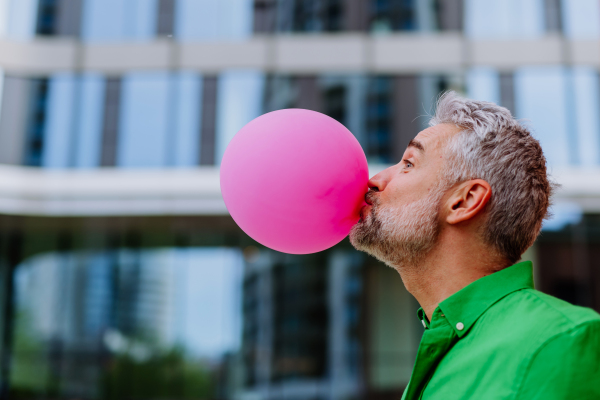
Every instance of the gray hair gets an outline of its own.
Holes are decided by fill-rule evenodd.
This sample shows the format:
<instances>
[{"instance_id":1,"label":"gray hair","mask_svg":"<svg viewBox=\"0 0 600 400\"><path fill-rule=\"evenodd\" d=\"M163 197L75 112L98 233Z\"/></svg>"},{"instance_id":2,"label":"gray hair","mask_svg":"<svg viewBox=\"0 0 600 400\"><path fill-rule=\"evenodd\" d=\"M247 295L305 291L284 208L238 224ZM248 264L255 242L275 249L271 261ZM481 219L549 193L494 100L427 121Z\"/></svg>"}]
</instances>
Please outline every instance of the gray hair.
<instances>
[{"instance_id":1,"label":"gray hair","mask_svg":"<svg viewBox=\"0 0 600 400\"><path fill-rule=\"evenodd\" d=\"M443 123L454 124L463 129L448 141L446 149L443 177L447 184L451 185L473 179L483 179L491 186L492 196L486 207L486 220L481 232L483 240L497 250L499 254L512 263L518 261L527 248L531 246L540 232L543 220L549 216L550 198L555 186L547 177L546 162L539 141L532 137L528 129L516 120L507 109L490 102L476 101L460 97L454 92L450 91L443 94L438 100L435 114L430 121L431 126Z\"/></svg>"}]
</instances>

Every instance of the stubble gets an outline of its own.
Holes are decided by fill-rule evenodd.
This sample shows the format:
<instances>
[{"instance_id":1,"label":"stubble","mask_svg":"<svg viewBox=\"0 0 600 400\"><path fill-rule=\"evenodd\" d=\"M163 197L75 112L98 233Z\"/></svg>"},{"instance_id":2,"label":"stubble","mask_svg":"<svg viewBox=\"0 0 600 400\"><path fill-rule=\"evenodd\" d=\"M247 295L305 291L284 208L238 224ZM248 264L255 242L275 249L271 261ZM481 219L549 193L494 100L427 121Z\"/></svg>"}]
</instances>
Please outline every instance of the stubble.
<instances>
[{"instance_id":1,"label":"stubble","mask_svg":"<svg viewBox=\"0 0 600 400\"><path fill-rule=\"evenodd\" d=\"M403 206L381 205L376 192L370 190L366 197L372 205L369 214L363 215L363 219L353 227L350 233L350 242L357 250L366 252L391 267L398 270L409 267L418 267L423 259L434 246L440 233L440 225L438 219L439 207L444 191L441 184L432 189L427 197Z\"/></svg>"}]
</instances>

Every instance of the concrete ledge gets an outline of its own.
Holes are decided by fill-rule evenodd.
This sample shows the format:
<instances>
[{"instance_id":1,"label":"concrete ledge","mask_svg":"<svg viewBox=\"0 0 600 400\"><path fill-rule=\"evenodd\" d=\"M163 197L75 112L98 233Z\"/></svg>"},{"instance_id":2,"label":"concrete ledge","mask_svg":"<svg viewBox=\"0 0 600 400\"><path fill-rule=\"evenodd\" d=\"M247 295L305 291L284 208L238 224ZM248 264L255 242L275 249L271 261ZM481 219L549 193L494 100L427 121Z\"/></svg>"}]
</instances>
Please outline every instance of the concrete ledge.
<instances>
[{"instance_id":1,"label":"concrete ledge","mask_svg":"<svg viewBox=\"0 0 600 400\"><path fill-rule=\"evenodd\" d=\"M206 72L216 72L230 68L245 68L266 69L268 65L268 55L269 41L265 39L252 39L252 40L241 42L217 42L195 43L183 43L179 44L179 58L178 63L180 68L200 70Z\"/></svg>"},{"instance_id":2,"label":"concrete ledge","mask_svg":"<svg viewBox=\"0 0 600 400\"><path fill-rule=\"evenodd\" d=\"M459 68L463 65L464 42L459 34L445 34L443 35L395 35L375 37L371 38L372 54L372 61L371 66L372 70L378 72L391 73L395 72L416 73L423 71L430 71L454 69Z\"/></svg>"},{"instance_id":3,"label":"concrete ledge","mask_svg":"<svg viewBox=\"0 0 600 400\"><path fill-rule=\"evenodd\" d=\"M217 167L200 167L193 169L153 169L137 170L103 168L92 170L51 170L0 165L0 214L30 216L96 216L191 215L228 215L220 190L219 171ZM576 203L586 213L600 213L600 168L594 169L558 169L552 175L562 186L556 197L556 202ZM370 165L371 176L385 169L387 165Z\"/></svg>"},{"instance_id":4,"label":"concrete ledge","mask_svg":"<svg viewBox=\"0 0 600 400\"><path fill-rule=\"evenodd\" d=\"M558 64L565 62L562 49L563 41L556 36L535 40L486 41L476 41L470 42L470 58L468 64L475 65L482 65L491 66L503 69L510 68L514 68L525 65Z\"/></svg>"},{"instance_id":5,"label":"concrete ledge","mask_svg":"<svg viewBox=\"0 0 600 400\"><path fill-rule=\"evenodd\" d=\"M367 36L356 34L342 34L338 35L285 35L279 36L274 40L273 49L274 58L272 69L276 71L281 71L301 73L316 73L322 71L363 71L367 68L368 62L366 55L366 47L369 40Z\"/></svg>"},{"instance_id":6,"label":"concrete ledge","mask_svg":"<svg viewBox=\"0 0 600 400\"><path fill-rule=\"evenodd\" d=\"M245 41L233 42L180 42L163 39L150 42L136 42L111 44L87 43L64 39L37 39L30 42L0 41L0 67L12 74L36 75L81 69L109 74L120 73L132 70L180 68L209 73L238 68L248 68L281 73L334 73L338 72L383 73L416 73L424 71L446 71L483 65L505 70L527 65L550 65L563 64L586 65L600 68L600 40L569 41L562 37L553 36L532 40L499 40L470 41L458 33L373 35L352 33L320 34L257 36Z\"/></svg>"},{"instance_id":7,"label":"concrete ledge","mask_svg":"<svg viewBox=\"0 0 600 400\"><path fill-rule=\"evenodd\" d=\"M85 70L109 73L117 73L126 72L130 70L155 69L168 69L171 65L171 43L164 41L155 41L157 42L144 43L94 44L82 46L82 58L81 65Z\"/></svg>"},{"instance_id":8,"label":"concrete ledge","mask_svg":"<svg viewBox=\"0 0 600 400\"><path fill-rule=\"evenodd\" d=\"M185 170L130 170L106 168L91 170L48 170L24 167L0 166L0 214L19 215L56 216L185 215L229 215L221 196L219 181L219 172L217 168L209 167Z\"/></svg>"},{"instance_id":9,"label":"concrete ledge","mask_svg":"<svg viewBox=\"0 0 600 400\"><path fill-rule=\"evenodd\" d=\"M585 65L600 66L600 42L595 40L589 40L587 41L578 41L570 43L569 50L570 53L569 56L574 64Z\"/></svg>"},{"instance_id":10,"label":"concrete ledge","mask_svg":"<svg viewBox=\"0 0 600 400\"><path fill-rule=\"evenodd\" d=\"M39 39L32 42L26 42L10 41L4 40L0 41L0 67L5 70L10 72L14 71L20 74L29 74L33 75L54 72L70 71L74 69L75 65L77 45L75 41L66 39L51 40L47 39Z\"/></svg>"}]
</instances>

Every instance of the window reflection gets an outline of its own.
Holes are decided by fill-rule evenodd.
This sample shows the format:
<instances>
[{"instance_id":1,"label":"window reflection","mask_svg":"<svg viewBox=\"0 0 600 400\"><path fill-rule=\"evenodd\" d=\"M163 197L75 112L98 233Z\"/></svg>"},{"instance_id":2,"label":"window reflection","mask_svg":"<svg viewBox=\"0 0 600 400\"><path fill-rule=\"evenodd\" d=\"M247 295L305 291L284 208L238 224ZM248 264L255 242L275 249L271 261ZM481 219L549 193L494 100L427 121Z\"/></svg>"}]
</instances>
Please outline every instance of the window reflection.
<instances>
[{"instance_id":1,"label":"window reflection","mask_svg":"<svg viewBox=\"0 0 600 400\"><path fill-rule=\"evenodd\" d=\"M170 78L168 72L139 72L127 75L123 79L118 148L117 146L117 165L123 167L153 167L166 166L168 162L168 146L173 142L166 137L169 126L168 113L170 109L169 93L170 85Z\"/></svg>"},{"instance_id":2,"label":"window reflection","mask_svg":"<svg viewBox=\"0 0 600 400\"><path fill-rule=\"evenodd\" d=\"M564 27L564 33L567 37L575 39L597 39L600 35L600 18L597 17L600 15L600 3L592 0L582 0L578 1L564 1L559 4L563 7L558 10L557 14L561 15Z\"/></svg>"},{"instance_id":3,"label":"window reflection","mask_svg":"<svg viewBox=\"0 0 600 400\"><path fill-rule=\"evenodd\" d=\"M263 113L262 103L263 95L265 74L262 71L231 71L225 72L219 75L217 97L216 102L216 164L220 164L223 155L228 144L235 134L246 124Z\"/></svg>"},{"instance_id":4,"label":"window reflection","mask_svg":"<svg viewBox=\"0 0 600 400\"><path fill-rule=\"evenodd\" d=\"M269 74L253 70L229 70L216 75L203 75L190 71L131 72L120 76L105 76L93 73L80 74L60 74L38 79L7 76L3 91L3 97L17 100L6 104L1 113L3 135L0 140L8 143L23 142L23 152L0 154L0 162L54 168L91 168L103 166L133 168L182 167L219 164L227 144L244 125L263 113L284 108L303 108L325 113L344 125L356 136L371 163L396 163L410 139L426 126L427 118L418 117L430 113L438 94L449 89L465 91L462 74L374 75L350 74L295 75ZM498 74L492 70L491 75L470 74L470 88L477 82L486 82L488 91L499 91L503 100L502 79L487 78ZM509 84L512 99L512 79Z\"/></svg>"},{"instance_id":5,"label":"window reflection","mask_svg":"<svg viewBox=\"0 0 600 400\"><path fill-rule=\"evenodd\" d=\"M563 67L558 66L526 67L515 71L515 87L516 117L529 119L535 128L534 133L540 142L546 158L551 165L558 166L564 166L573 161L573 153L572 142L569 138L569 118L566 111L570 109L567 104L567 72Z\"/></svg>"},{"instance_id":6,"label":"window reflection","mask_svg":"<svg viewBox=\"0 0 600 400\"><path fill-rule=\"evenodd\" d=\"M83 5L83 10L81 15L82 25L81 37L85 40L95 42L133 41L148 41L156 36L157 6L159 0L84 0ZM77 14L72 18L78 18Z\"/></svg>"},{"instance_id":7,"label":"window reflection","mask_svg":"<svg viewBox=\"0 0 600 400\"><path fill-rule=\"evenodd\" d=\"M303 108L322 112L340 121L356 136L371 163L391 163L398 162L409 140L425 127L439 94L450 89L478 98L496 102L506 107L517 117L528 117L551 165L596 165L600 162L598 148L600 123L595 113L600 97L597 87L598 73L587 67L528 66L512 71L501 71L479 66L462 73L441 74L375 75L351 74L296 75L270 74L252 70L230 70L217 75L202 75L190 71L134 72L115 78L92 73L80 74L63 73L41 78L26 78L10 75L4 77L0 143L8 143L13 151L0 151L0 163L54 168L93 168L101 166L141 167L186 167L218 164L228 143L241 127L263 113L284 108Z\"/></svg>"},{"instance_id":8,"label":"window reflection","mask_svg":"<svg viewBox=\"0 0 600 400\"><path fill-rule=\"evenodd\" d=\"M252 33L253 19L253 0L177 0L175 7L175 36L183 41L198 40L237 40L249 37Z\"/></svg>"},{"instance_id":9,"label":"window reflection","mask_svg":"<svg viewBox=\"0 0 600 400\"><path fill-rule=\"evenodd\" d=\"M558 25L552 17L552 10L547 8L553 7L552 1L532 0L509 0L494 2L489 2L477 0L465 0L465 34L471 38L484 39L507 39L540 38L546 33L546 25L550 28Z\"/></svg>"},{"instance_id":10,"label":"window reflection","mask_svg":"<svg viewBox=\"0 0 600 400\"><path fill-rule=\"evenodd\" d=\"M133 247L99 251L51 252L29 258L16 269L16 318L12 386L16 392L56 395L77 394L85 397L120 398L124 396L158 398L165 397L195 398L216 395L215 375L220 368L235 368L234 364L229 365L229 355L239 351L241 320L239 305L242 265L242 255L237 249L217 248L180 248L136 249L134 240Z\"/></svg>"}]
</instances>

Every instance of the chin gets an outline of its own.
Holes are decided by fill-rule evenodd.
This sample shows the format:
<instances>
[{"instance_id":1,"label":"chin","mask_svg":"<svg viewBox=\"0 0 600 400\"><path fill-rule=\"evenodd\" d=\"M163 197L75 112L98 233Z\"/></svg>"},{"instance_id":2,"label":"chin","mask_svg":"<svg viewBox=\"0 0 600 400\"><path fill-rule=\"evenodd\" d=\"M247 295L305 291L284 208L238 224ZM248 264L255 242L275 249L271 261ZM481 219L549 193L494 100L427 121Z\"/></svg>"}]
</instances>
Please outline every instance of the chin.
<instances>
[{"instance_id":1,"label":"chin","mask_svg":"<svg viewBox=\"0 0 600 400\"><path fill-rule=\"evenodd\" d=\"M379 233L380 225L377 220L369 214L353 226L350 232L349 237L350 242L355 249L362 251L375 256L374 251L378 244Z\"/></svg>"},{"instance_id":2,"label":"chin","mask_svg":"<svg viewBox=\"0 0 600 400\"><path fill-rule=\"evenodd\" d=\"M426 199L404 206L400 209L392 209L382 208L375 211L376 206L363 219L353 226L349 235L350 241L354 248L370 255L389 266L395 269L418 265L436 243L440 229L437 219L436 199Z\"/></svg>"}]
</instances>

